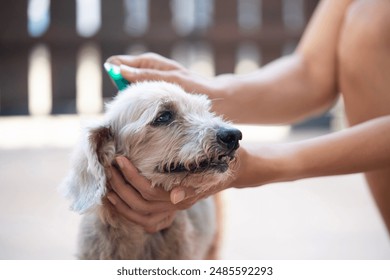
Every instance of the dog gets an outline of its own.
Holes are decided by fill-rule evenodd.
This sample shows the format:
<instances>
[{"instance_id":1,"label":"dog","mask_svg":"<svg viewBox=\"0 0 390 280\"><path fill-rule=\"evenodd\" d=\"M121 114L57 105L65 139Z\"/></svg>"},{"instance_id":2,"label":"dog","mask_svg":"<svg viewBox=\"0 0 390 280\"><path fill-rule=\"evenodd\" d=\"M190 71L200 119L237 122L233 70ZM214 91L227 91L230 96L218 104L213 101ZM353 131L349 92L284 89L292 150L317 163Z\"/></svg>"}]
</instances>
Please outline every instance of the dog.
<instances>
[{"instance_id":1,"label":"dog","mask_svg":"<svg viewBox=\"0 0 390 280\"><path fill-rule=\"evenodd\" d=\"M109 187L107 181L109 174L108 169L114 162L116 156L122 155L129 159L145 178L149 179L153 187L169 191L177 185L193 187L199 194L231 177L233 167L238 163L235 154L242 136L241 132L210 111L211 103L207 96L187 93L180 87L172 83L150 81L132 84L119 93L106 107L106 111L101 121L85 129L81 142L73 153L72 167L62 186L66 196L72 200L71 209L83 215L79 237L79 246L78 258L83 259L205 259L210 255L217 232L217 210L213 197L201 200L187 210L178 211L170 227L154 234L146 233L142 227L131 222L115 212L112 205L107 202L106 194Z\"/></svg>"}]
</instances>

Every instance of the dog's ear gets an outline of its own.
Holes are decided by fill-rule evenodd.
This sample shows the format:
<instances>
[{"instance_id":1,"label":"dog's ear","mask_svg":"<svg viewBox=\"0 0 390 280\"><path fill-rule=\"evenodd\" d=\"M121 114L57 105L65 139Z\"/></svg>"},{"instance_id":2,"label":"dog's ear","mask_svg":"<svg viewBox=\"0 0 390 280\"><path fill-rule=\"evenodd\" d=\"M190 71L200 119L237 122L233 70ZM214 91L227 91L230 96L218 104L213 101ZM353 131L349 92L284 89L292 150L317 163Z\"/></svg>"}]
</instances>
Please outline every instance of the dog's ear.
<instances>
[{"instance_id":1,"label":"dog's ear","mask_svg":"<svg viewBox=\"0 0 390 280\"><path fill-rule=\"evenodd\" d=\"M72 200L71 210L81 213L86 212L95 206L100 204L102 198L105 194L106 190L106 181L107 179L105 169L109 167L115 155L115 147L113 134L109 126L98 126L100 127L91 128L86 131L84 138L79 146L74 152L72 162L72 169L67 177L61 187L65 195Z\"/></svg>"}]
</instances>

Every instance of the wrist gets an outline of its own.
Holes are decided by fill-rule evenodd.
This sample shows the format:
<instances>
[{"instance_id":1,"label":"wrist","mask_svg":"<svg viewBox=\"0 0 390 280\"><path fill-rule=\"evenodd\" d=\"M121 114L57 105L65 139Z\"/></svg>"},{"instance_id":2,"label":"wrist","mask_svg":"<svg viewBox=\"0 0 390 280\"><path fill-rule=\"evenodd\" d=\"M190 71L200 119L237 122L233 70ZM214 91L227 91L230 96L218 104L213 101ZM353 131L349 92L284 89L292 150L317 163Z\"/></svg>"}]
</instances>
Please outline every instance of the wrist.
<instances>
[{"instance_id":1,"label":"wrist","mask_svg":"<svg viewBox=\"0 0 390 280\"><path fill-rule=\"evenodd\" d=\"M234 187L241 188L258 186L271 183L297 180L301 178L302 174L302 165L300 162L298 155L294 146L287 144L276 144L274 145L250 146L241 147L238 152L238 166L234 173L234 179L229 187Z\"/></svg>"},{"instance_id":2,"label":"wrist","mask_svg":"<svg viewBox=\"0 0 390 280\"><path fill-rule=\"evenodd\" d=\"M259 161L257 162L263 161L258 172L267 172L264 184L265 183L269 183L284 182L291 181L299 179L300 175L301 165L298 160L296 152L293 146L289 144L275 144L267 146L261 148L257 150ZM261 171L262 168L265 171Z\"/></svg>"},{"instance_id":3,"label":"wrist","mask_svg":"<svg viewBox=\"0 0 390 280\"><path fill-rule=\"evenodd\" d=\"M304 168L301 159L298 147L293 144L281 144L278 150L278 154L276 157L275 162L279 169L278 176L277 180L274 182L282 182L298 180L303 178L303 173Z\"/></svg>"},{"instance_id":4,"label":"wrist","mask_svg":"<svg viewBox=\"0 0 390 280\"><path fill-rule=\"evenodd\" d=\"M235 96L234 92L236 84L235 76L232 74L223 74L218 76L217 76L210 80L208 93L207 94L210 100L213 100L213 110L218 114L230 117L235 114L236 106L233 111L231 107L232 101L231 103L231 98Z\"/></svg>"}]
</instances>

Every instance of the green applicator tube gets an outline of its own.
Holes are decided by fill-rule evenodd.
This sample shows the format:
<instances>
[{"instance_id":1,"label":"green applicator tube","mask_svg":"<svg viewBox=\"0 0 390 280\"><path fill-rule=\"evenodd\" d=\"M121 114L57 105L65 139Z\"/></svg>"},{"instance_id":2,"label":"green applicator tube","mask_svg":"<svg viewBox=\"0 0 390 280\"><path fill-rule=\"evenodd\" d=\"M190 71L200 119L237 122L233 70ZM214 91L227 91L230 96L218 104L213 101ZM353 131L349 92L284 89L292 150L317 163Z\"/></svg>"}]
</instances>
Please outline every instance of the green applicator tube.
<instances>
[{"instance_id":1,"label":"green applicator tube","mask_svg":"<svg viewBox=\"0 0 390 280\"><path fill-rule=\"evenodd\" d=\"M123 77L120 72L120 67L116 65L107 62L103 64L106 71L115 85L119 91L126 89L130 84L130 82L123 78Z\"/></svg>"}]
</instances>

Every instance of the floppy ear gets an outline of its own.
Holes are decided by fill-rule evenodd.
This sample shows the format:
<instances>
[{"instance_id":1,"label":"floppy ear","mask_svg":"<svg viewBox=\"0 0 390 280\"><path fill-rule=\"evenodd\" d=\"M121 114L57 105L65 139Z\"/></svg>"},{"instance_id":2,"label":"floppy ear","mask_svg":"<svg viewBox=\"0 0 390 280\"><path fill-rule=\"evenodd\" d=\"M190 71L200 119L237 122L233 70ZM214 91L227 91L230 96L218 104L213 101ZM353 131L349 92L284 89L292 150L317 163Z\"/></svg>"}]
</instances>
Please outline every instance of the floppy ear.
<instances>
[{"instance_id":1,"label":"floppy ear","mask_svg":"<svg viewBox=\"0 0 390 280\"><path fill-rule=\"evenodd\" d=\"M100 204L102 198L105 194L106 190L106 177L105 168L109 167L115 155L115 147L113 135L110 127L104 126L100 126L95 128L91 128L86 131L85 136L78 148L74 152L72 160L72 169L67 177L64 181L61 187L66 196L72 200L71 209L79 213L83 213Z\"/></svg>"}]
</instances>

